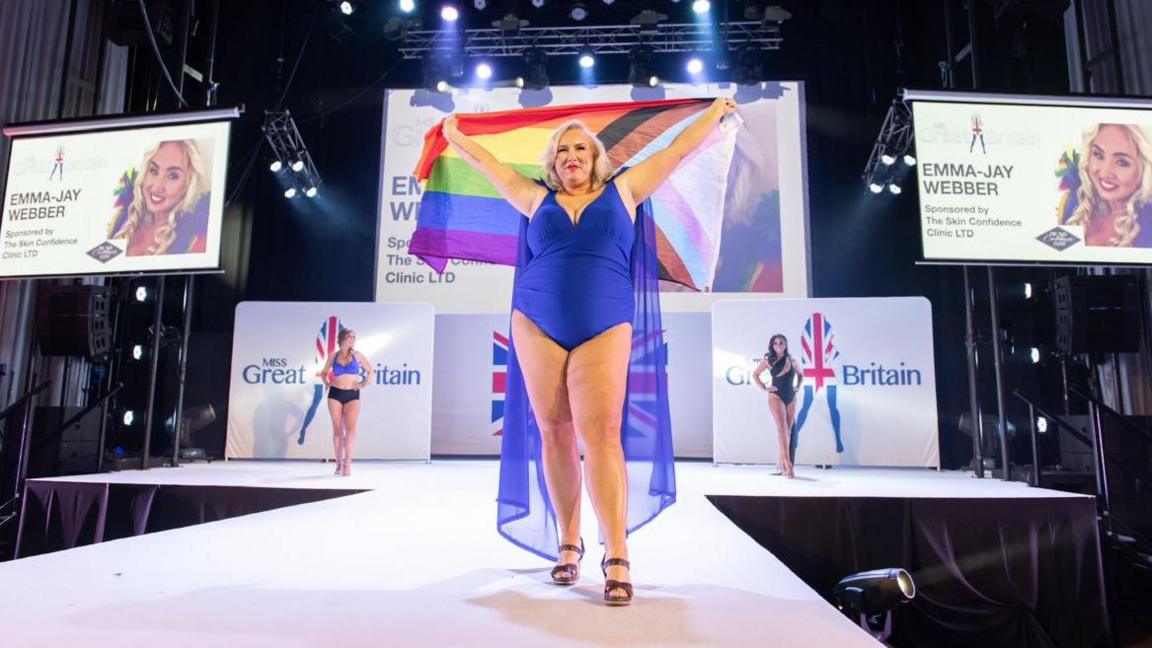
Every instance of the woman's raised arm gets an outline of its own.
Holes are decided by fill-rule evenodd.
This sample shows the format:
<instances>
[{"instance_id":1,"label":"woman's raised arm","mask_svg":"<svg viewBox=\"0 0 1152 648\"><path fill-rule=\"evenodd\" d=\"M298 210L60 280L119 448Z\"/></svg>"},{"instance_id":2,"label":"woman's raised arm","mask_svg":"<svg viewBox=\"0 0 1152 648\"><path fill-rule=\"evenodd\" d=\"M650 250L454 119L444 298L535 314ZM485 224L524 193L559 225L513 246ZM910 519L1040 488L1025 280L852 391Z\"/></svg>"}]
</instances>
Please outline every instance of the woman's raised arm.
<instances>
[{"instance_id":1,"label":"woman's raised arm","mask_svg":"<svg viewBox=\"0 0 1152 648\"><path fill-rule=\"evenodd\" d=\"M698 119L680 133L667 148L655 153L620 176L620 180L625 183L634 203L638 205L648 198L665 181L680 162L703 143L709 134L722 118L735 112L735 102L728 98L718 98Z\"/></svg>"},{"instance_id":2,"label":"woman's raised arm","mask_svg":"<svg viewBox=\"0 0 1152 648\"><path fill-rule=\"evenodd\" d=\"M459 131L456 117L453 113L443 122L443 132L448 142L466 163L484 175L501 195L518 211L526 216L530 216L546 195L547 190L509 165L499 161L484 147L468 136Z\"/></svg>"}]
</instances>

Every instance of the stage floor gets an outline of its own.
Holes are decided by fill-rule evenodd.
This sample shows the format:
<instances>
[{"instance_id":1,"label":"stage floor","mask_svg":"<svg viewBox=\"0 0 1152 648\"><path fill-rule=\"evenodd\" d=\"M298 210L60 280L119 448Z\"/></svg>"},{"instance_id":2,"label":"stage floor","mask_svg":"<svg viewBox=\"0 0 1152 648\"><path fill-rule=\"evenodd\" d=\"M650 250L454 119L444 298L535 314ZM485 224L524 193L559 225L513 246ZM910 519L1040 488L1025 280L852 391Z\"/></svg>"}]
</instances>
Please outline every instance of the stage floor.
<instances>
[{"instance_id":1,"label":"stage floor","mask_svg":"<svg viewBox=\"0 0 1152 648\"><path fill-rule=\"evenodd\" d=\"M549 564L511 545L494 532L497 462L444 460L431 463L358 462L350 479L329 475L333 465L314 462L231 462L55 479L96 482L370 490L344 497L42 555L0 564L0 623L7 645L75 645L264 646L585 646L608 645L649 646L871 646L878 645L713 507L704 495L959 497L1080 497L1022 485L925 470L799 469L796 481L770 476L771 467L678 463L679 502L630 540L637 597L631 608L609 608L600 603L601 579L594 521L587 514L584 534L590 545L580 584L568 589L548 585Z\"/></svg>"}]
</instances>

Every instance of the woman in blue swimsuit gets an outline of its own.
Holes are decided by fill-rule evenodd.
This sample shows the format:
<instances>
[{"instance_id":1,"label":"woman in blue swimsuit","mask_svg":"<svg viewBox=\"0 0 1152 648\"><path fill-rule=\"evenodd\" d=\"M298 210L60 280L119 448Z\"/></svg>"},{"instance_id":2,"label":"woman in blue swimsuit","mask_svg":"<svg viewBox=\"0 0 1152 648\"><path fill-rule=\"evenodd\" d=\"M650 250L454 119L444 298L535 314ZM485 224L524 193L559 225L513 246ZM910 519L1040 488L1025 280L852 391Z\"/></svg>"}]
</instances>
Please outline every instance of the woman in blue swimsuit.
<instances>
[{"instance_id":1,"label":"woman in blue swimsuit","mask_svg":"<svg viewBox=\"0 0 1152 648\"><path fill-rule=\"evenodd\" d=\"M558 561L551 574L554 583L569 586L577 581L584 546L580 536L580 491L585 480L604 542L605 603L624 606L632 600L627 544L628 483L620 430L632 342L632 324L636 304L630 266L637 207L656 191L682 160L700 145L722 118L736 110L732 99L717 99L709 110L677 136L670 145L623 173L613 176L604 146L580 121L565 122L553 134L542 158L546 187L499 161L479 143L459 131L454 114L444 121L443 134L460 157L486 177L498 192L529 221L523 231L531 259L520 269L513 293L511 331L529 402L539 429L544 476L559 535ZM585 450L582 474L578 440Z\"/></svg>"},{"instance_id":2,"label":"woman in blue swimsuit","mask_svg":"<svg viewBox=\"0 0 1152 648\"><path fill-rule=\"evenodd\" d=\"M753 379L760 388L768 392L769 407L776 426L779 446L779 473L790 479L794 477L794 469L790 455L790 449L792 426L796 417L796 392L802 377L793 358L789 355L787 339L783 334L775 334L770 339L768 352L752 373ZM768 385L761 378L761 374L766 372L770 375L771 381Z\"/></svg>"},{"instance_id":3,"label":"woman in blue swimsuit","mask_svg":"<svg viewBox=\"0 0 1152 648\"><path fill-rule=\"evenodd\" d=\"M356 332L351 329L343 329L337 334L338 349L328 357L320 373L321 379L328 388L328 408L332 419L334 451L336 464L335 474L347 477L351 474L351 463L360 407L360 388L370 383L374 372L371 364L363 354L353 348L356 340Z\"/></svg>"}]
</instances>

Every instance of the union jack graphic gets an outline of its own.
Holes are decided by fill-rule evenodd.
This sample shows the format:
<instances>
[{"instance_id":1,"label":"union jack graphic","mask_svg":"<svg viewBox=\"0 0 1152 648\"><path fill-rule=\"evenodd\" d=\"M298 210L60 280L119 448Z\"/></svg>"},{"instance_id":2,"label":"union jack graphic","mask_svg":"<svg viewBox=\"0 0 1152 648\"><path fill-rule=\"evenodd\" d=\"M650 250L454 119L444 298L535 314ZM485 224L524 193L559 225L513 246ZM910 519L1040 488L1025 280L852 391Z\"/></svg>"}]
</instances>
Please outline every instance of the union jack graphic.
<instances>
[{"instance_id":1,"label":"union jack graphic","mask_svg":"<svg viewBox=\"0 0 1152 648\"><path fill-rule=\"evenodd\" d=\"M504 412L509 350L509 338L498 331L492 331L492 374L491 387L492 391L491 412L491 422L493 430L492 436L502 436L503 432Z\"/></svg>"},{"instance_id":2,"label":"union jack graphic","mask_svg":"<svg viewBox=\"0 0 1152 648\"><path fill-rule=\"evenodd\" d=\"M836 374L829 364L840 355L835 346L831 326L822 313L816 312L806 321L800 342L803 352L802 363L803 367L802 371L804 384L814 385L816 392L826 385L836 385Z\"/></svg>"},{"instance_id":3,"label":"union jack graphic","mask_svg":"<svg viewBox=\"0 0 1152 648\"><path fill-rule=\"evenodd\" d=\"M330 355L336 351L338 345L337 341L340 332L346 328L337 316L329 316L321 326L315 341L315 361L319 364L324 363ZM306 413L299 433L298 444L304 444L308 427L312 421L323 399L324 384L318 379L314 387L312 401Z\"/></svg>"},{"instance_id":4,"label":"union jack graphic","mask_svg":"<svg viewBox=\"0 0 1152 648\"><path fill-rule=\"evenodd\" d=\"M635 336L632 340L632 356L628 380L628 393L627 408L629 419L629 427L624 431L624 435L651 436L657 435L658 415L658 377L662 374L666 375L667 341L658 346L653 343L662 333L658 331L650 333L648 337Z\"/></svg>"}]
</instances>

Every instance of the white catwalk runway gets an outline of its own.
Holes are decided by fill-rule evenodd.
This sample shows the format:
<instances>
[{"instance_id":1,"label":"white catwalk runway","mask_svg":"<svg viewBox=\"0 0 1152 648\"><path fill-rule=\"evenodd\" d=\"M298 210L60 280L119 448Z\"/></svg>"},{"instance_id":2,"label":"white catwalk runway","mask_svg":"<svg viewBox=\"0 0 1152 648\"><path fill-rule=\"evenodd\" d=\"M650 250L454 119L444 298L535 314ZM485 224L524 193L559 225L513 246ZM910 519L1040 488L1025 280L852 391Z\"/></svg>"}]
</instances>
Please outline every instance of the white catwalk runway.
<instances>
[{"instance_id":1,"label":"white catwalk runway","mask_svg":"<svg viewBox=\"0 0 1152 648\"><path fill-rule=\"evenodd\" d=\"M878 645L709 504L704 494L986 497L1068 497L1061 493L950 473L899 470L801 469L793 482L769 475L770 468L678 463L679 502L630 540L638 596L630 608L610 608L601 604L600 552L590 514L584 532L590 546L578 587L563 589L548 584L549 564L503 541L494 530L495 461L445 461L424 464L358 462L353 478L330 477L331 464L240 462L70 478L85 481L273 487L372 489L365 493L53 553L0 564L0 625L6 646L313 646L871 646Z\"/></svg>"}]
</instances>

